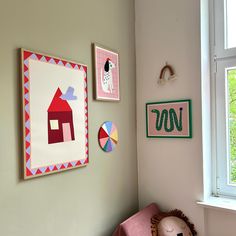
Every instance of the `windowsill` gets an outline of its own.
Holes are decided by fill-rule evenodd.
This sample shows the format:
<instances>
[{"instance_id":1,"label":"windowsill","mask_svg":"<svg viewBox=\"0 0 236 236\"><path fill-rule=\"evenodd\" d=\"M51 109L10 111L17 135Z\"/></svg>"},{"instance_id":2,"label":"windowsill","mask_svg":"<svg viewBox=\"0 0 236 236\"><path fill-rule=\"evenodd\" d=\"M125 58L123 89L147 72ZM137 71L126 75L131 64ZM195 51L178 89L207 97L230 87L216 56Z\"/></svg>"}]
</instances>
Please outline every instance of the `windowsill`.
<instances>
[{"instance_id":1,"label":"windowsill","mask_svg":"<svg viewBox=\"0 0 236 236\"><path fill-rule=\"evenodd\" d=\"M203 201L198 201L197 204L202 206L206 208L222 210L234 212L236 213L236 200L234 199L225 198L221 197L209 197L209 198Z\"/></svg>"}]
</instances>

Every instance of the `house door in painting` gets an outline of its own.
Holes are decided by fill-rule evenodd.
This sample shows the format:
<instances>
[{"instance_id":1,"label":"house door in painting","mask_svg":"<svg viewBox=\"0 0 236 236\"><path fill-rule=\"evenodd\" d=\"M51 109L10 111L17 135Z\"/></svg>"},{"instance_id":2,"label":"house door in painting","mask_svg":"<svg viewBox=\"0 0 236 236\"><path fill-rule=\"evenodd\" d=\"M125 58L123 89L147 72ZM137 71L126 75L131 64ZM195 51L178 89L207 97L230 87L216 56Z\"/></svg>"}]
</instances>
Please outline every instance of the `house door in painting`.
<instances>
[{"instance_id":1,"label":"house door in painting","mask_svg":"<svg viewBox=\"0 0 236 236\"><path fill-rule=\"evenodd\" d=\"M62 123L63 135L63 140L64 142L71 141L72 139L71 132L70 123Z\"/></svg>"}]
</instances>

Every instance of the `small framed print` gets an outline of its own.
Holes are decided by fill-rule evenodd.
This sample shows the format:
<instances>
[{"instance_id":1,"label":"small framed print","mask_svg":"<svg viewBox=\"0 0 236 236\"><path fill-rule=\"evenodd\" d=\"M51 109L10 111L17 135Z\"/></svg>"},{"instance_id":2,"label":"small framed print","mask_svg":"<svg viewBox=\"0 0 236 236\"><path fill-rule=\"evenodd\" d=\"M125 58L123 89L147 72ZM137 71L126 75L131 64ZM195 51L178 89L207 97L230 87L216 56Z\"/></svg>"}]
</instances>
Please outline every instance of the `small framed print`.
<instances>
[{"instance_id":1,"label":"small framed print","mask_svg":"<svg viewBox=\"0 0 236 236\"><path fill-rule=\"evenodd\" d=\"M120 88L119 61L119 57L118 53L113 50L111 50L97 44L93 44L94 69L94 75L95 81L94 88L95 96L94 96L96 100L115 101L120 101Z\"/></svg>"},{"instance_id":2,"label":"small framed print","mask_svg":"<svg viewBox=\"0 0 236 236\"><path fill-rule=\"evenodd\" d=\"M155 102L146 104L146 132L148 138L192 138L192 129L191 100L176 100L178 101Z\"/></svg>"},{"instance_id":3,"label":"small framed print","mask_svg":"<svg viewBox=\"0 0 236 236\"><path fill-rule=\"evenodd\" d=\"M88 164L88 107L87 84L87 66L82 64L43 54L21 49L22 85L23 131L24 172L24 178L26 179L84 166Z\"/></svg>"}]
</instances>

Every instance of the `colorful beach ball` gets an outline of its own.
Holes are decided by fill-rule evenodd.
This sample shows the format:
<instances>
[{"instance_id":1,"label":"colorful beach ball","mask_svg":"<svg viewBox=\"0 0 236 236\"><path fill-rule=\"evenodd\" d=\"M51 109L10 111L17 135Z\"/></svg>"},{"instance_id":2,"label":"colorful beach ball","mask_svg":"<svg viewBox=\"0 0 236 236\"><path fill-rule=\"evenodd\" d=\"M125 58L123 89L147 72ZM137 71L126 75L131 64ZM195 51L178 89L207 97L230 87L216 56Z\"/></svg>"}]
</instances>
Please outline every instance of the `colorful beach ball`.
<instances>
[{"instance_id":1,"label":"colorful beach ball","mask_svg":"<svg viewBox=\"0 0 236 236\"><path fill-rule=\"evenodd\" d=\"M117 128L113 122L109 121L108 121L104 123L102 123L104 124L100 127L98 135L98 138L100 146L105 152L109 152L113 151L118 142L118 133Z\"/></svg>"}]
</instances>

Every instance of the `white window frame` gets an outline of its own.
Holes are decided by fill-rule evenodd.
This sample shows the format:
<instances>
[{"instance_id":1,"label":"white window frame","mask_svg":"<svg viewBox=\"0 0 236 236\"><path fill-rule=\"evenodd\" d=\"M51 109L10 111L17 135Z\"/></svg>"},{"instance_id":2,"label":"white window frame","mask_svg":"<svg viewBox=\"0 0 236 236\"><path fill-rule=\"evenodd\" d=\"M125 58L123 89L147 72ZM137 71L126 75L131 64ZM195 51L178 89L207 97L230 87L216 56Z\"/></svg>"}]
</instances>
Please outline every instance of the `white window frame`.
<instances>
[{"instance_id":1,"label":"white window frame","mask_svg":"<svg viewBox=\"0 0 236 236\"><path fill-rule=\"evenodd\" d=\"M213 175L212 180L212 192L214 196L227 197L236 198L236 186L229 183L229 153L228 146L229 148L228 120L227 115L228 115L226 103L228 97L227 92L228 90L226 77L227 69L236 67L236 48L227 49L225 40L226 36L226 17L225 19L226 11L226 0L211 0L211 15L212 21L210 25L211 31L211 51L210 55L211 61L211 102L212 138L212 171Z\"/></svg>"}]
</instances>

